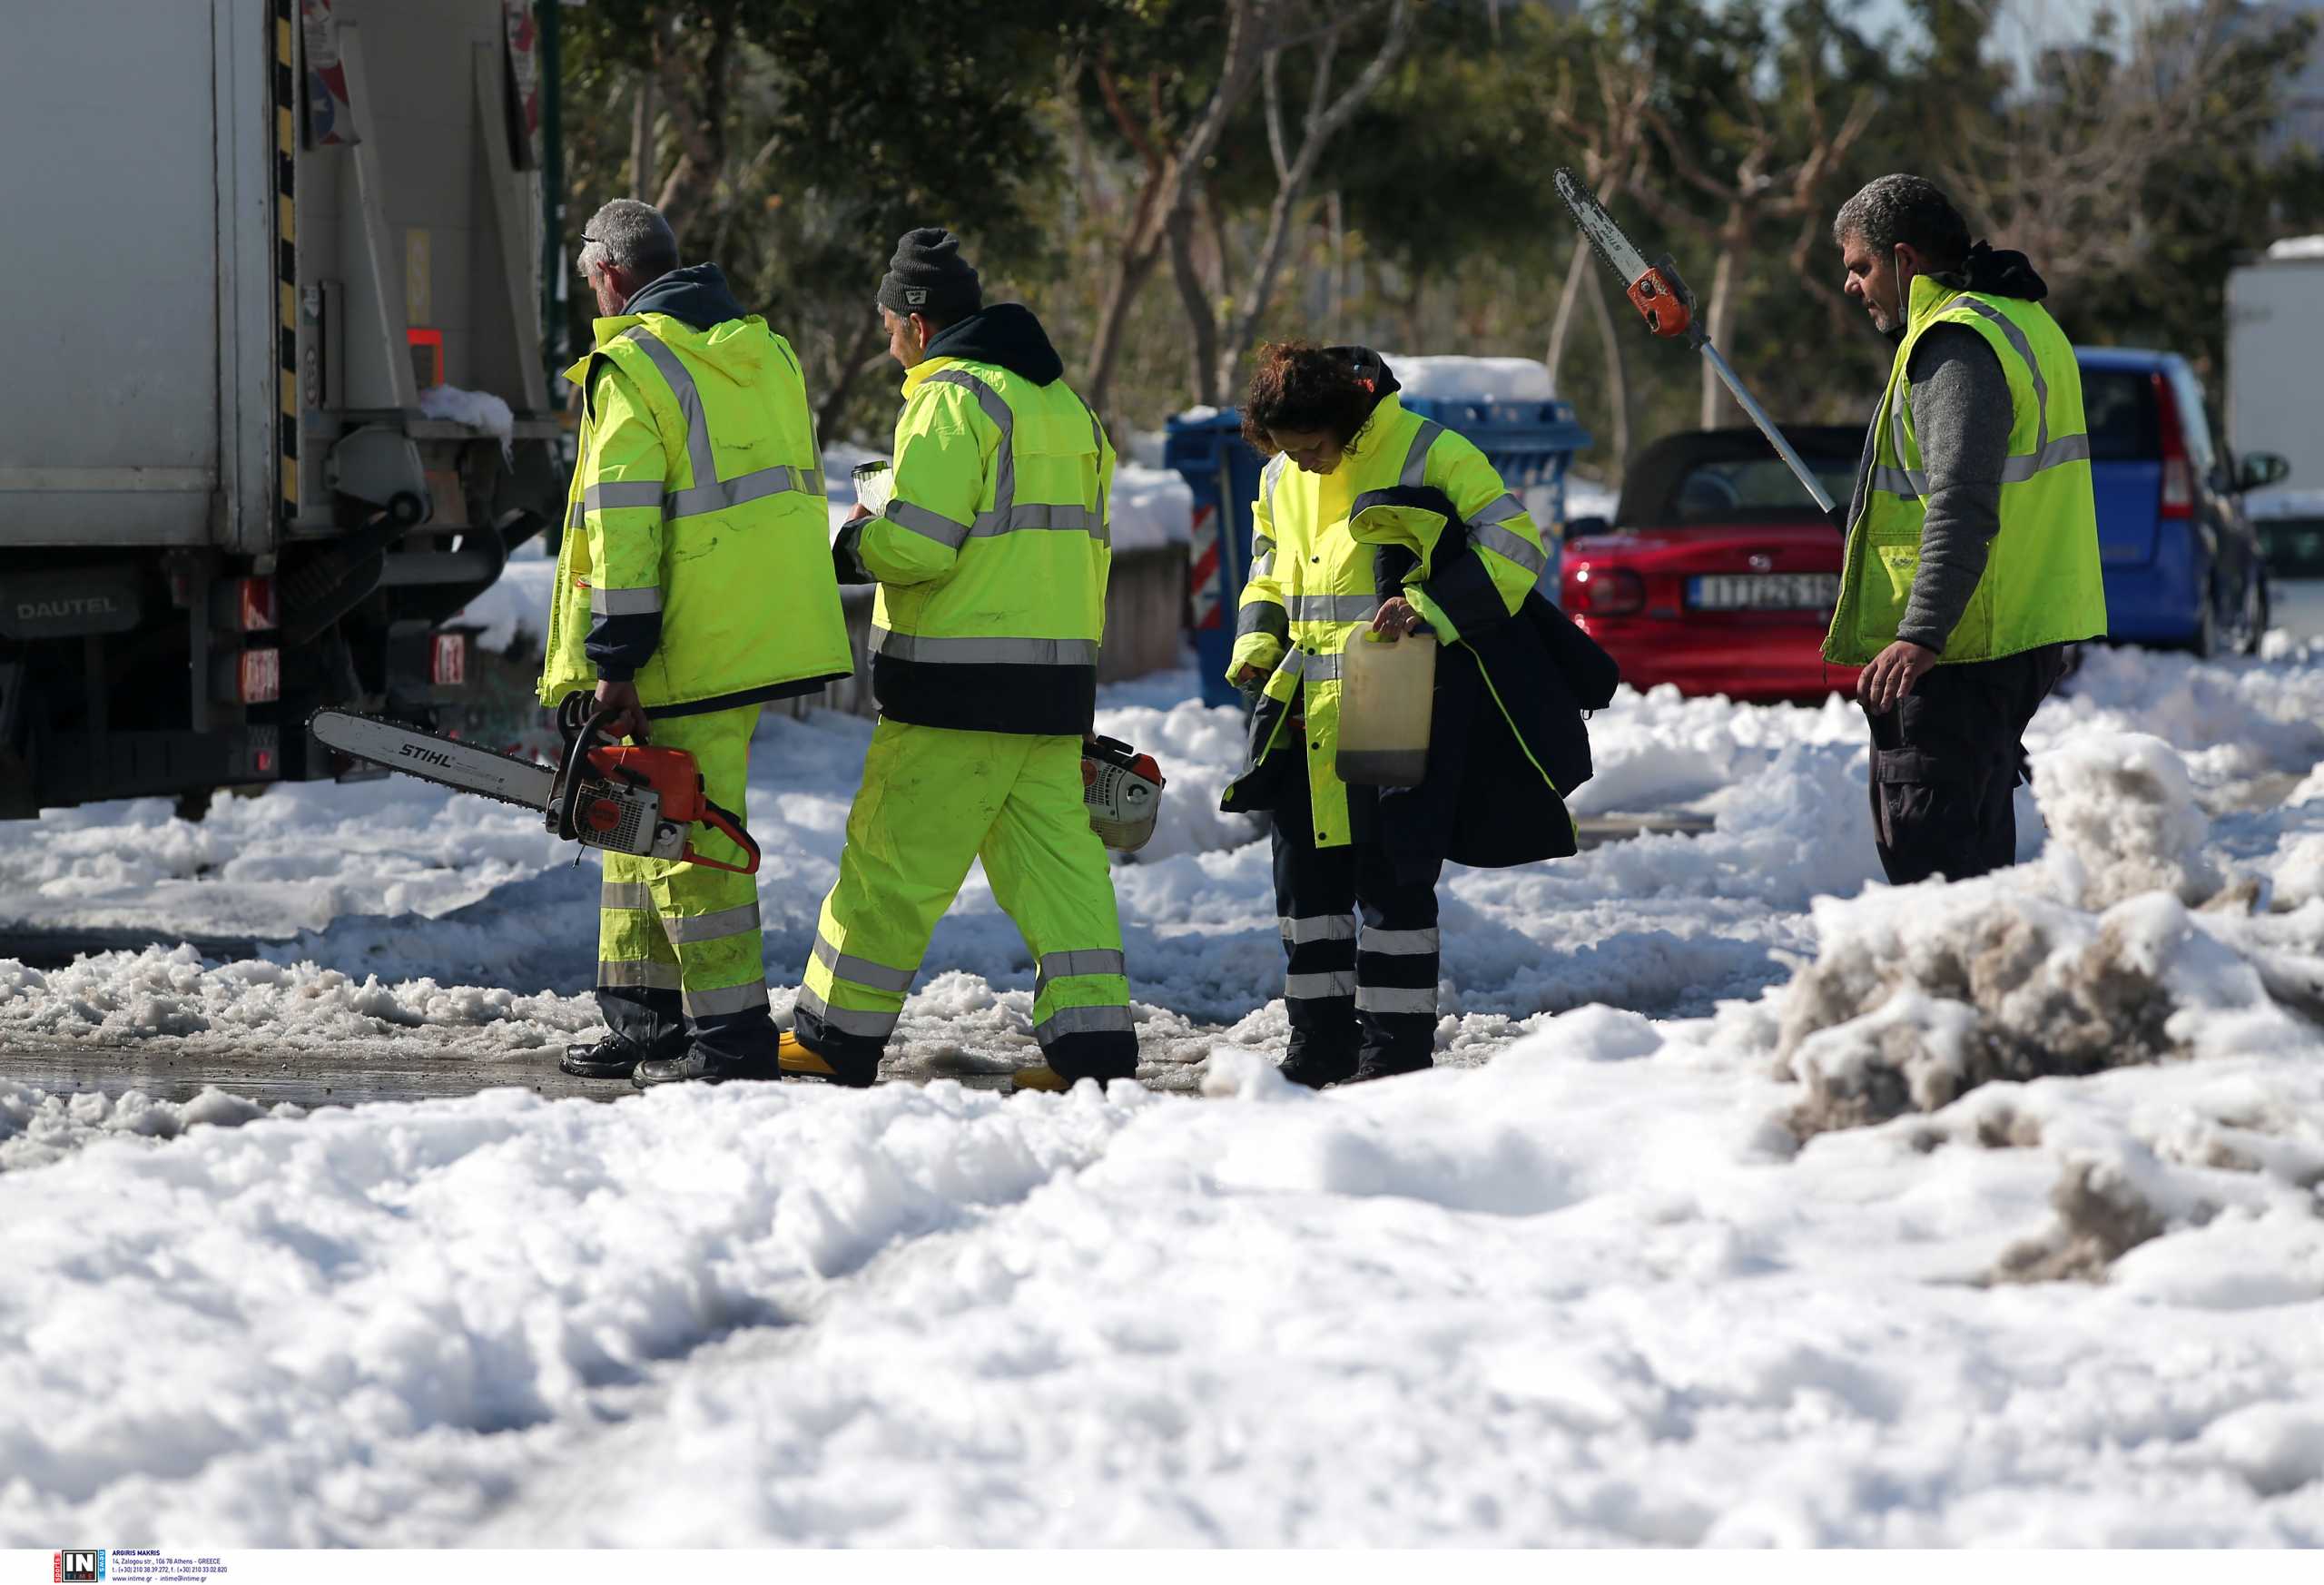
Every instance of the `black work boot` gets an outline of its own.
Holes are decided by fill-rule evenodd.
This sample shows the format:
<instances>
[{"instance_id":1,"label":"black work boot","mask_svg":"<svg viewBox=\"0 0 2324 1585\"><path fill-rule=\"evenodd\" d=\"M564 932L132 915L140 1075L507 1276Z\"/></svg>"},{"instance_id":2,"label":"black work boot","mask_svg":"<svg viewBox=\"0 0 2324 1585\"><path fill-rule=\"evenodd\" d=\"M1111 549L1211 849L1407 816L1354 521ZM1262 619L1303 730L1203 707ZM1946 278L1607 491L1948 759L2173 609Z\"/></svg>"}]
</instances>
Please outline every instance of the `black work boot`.
<instances>
[{"instance_id":1,"label":"black work boot","mask_svg":"<svg viewBox=\"0 0 2324 1585\"><path fill-rule=\"evenodd\" d=\"M1424 1051L1410 1055L1393 1051L1369 1051L1363 1056L1347 1082L1363 1082L1433 1068L1433 1056Z\"/></svg>"},{"instance_id":2,"label":"black work boot","mask_svg":"<svg viewBox=\"0 0 2324 1585\"><path fill-rule=\"evenodd\" d=\"M697 1046L673 1058L641 1061L629 1076L633 1085L641 1090L660 1084L698 1081L714 1084L735 1080L773 1079L778 1075L767 1066L708 1052Z\"/></svg>"},{"instance_id":3,"label":"black work boot","mask_svg":"<svg viewBox=\"0 0 2324 1585\"><path fill-rule=\"evenodd\" d=\"M1292 1047L1278 1068L1283 1078L1289 1082L1317 1089L1357 1078L1360 1065L1354 1048L1305 1042Z\"/></svg>"},{"instance_id":4,"label":"black work boot","mask_svg":"<svg viewBox=\"0 0 2324 1585\"><path fill-rule=\"evenodd\" d=\"M679 1055L683 1048L680 1041L673 1040L648 1050L618 1033L609 1033L593 1044L576 1043L568 1046L558 1066L564 1073L580 1078L615 1079L631 1078L640 1062Z\"/></svg>"}]
</instances>

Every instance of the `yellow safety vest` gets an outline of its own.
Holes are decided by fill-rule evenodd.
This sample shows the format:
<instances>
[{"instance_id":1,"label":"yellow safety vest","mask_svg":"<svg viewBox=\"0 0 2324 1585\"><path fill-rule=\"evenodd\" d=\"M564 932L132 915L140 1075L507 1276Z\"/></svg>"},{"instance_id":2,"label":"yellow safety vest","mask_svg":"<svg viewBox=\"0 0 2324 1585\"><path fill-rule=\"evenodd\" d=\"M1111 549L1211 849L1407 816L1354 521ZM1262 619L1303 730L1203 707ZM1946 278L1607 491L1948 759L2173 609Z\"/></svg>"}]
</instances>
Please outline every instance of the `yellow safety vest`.
<instances>
[{"instance_id":1,"label":"yellow safety vest","mask_svg":"<svg viewBox=\"0 0 2324 1585\"><path fill-rule=\"evenodd\" d=\"M1912 424L1907 369L1918 340L1936 324L1963 324L1979 332L1992 347L2011 388L2013 419L2001 492L2000 525L1978 585L1943 650L1942 665L1999 658L2042 645L2102 636L2108 629L2078 360L2062 330L2039 304L2024 300L1951 290L1924 274L1912 282L1907 333L1898 349L1874 428L1874 463L1862 512L1850 527L1838 599L1823 653L1834 664L1863 665L1896 638L1918 567L1928 483Z\"/></svg>"},{"instance_id":2,"label":"yellow safety vest","mask_svg":"<svg viewBox=\"0 0 2324 1585\"><path fill-rule=\"evenodd\" d=\"M1364 497L1399 487L1433 487L1449 497L1461 517L1458 527L1478 556L1506 613L1514 615L1539 578L1547 562L1539 528L1479 449L1464 437L1405 410L1393 392L1381 399L1340 466L1331 475L1308 475L1280 454L1266 465L1255 507L1253 566L1241 597L1230 677L1247 665L1268 670L1265 697L1284 704L1303 690L1315 845L1343 846L1351 841L1347 791L1335 772L1342 655L1351 636L1368 625L1379 606L1374 562L1380 543L1402 543L1423 559L1405 582L1404 595L1446 641L1458 639L1457 614L1443 610L1418 586L1427 576L1433 526L1413 527L1433 515L1363 507ZM1378 527L1351 527L1352 512ZM1256 763L1276 745L1256 744Z\"/></svg>"}]
</instances>

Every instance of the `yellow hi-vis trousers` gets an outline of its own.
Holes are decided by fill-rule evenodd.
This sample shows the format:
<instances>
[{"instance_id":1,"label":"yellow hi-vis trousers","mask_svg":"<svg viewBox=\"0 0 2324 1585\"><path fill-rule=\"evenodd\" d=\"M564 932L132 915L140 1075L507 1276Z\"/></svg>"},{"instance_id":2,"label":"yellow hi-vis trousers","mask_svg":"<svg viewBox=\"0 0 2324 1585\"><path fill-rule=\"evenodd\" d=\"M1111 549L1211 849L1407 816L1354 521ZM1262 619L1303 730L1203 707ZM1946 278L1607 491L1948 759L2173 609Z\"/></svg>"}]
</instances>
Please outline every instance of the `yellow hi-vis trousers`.
<instances>
[{"instance_id":1,"label":"yellow hi-vis trousers","mask_svg":"<svg viewBox=\"0 0 2324 1585\"><path fill-rule=\"evenodd\" d=\"M1136 1048L1116 901L1104 846L1089 825L1084 801L1078 737L960 731L882 720L876 726L849 821L838 882L824 901L797 1005L795 1032L803 1044L822 1055L876 1058L892 1031L935 925L954 899L972 861L981 859L999 904L1017 925L1036 963L1035 1034L1050 1066L1066 1078L1131 1077Z\"/></svg>"},{"instance_id":2,"label":"yellow hi-vis trousers","mask_svg":"<svg viewBox=\"0 0 2324 1585\"><path fill-rule=\"evenodd\" d=\"M688 1044L721 1058L765 1063L772 1077L776 1037L768 1011L756 878L702 865L607 852L604 855L596 999L611 1029L658 1057L681 1055ZM712 802L740 813L744 810L750 743L762 706L753 704L725 711L653 719L651 743L693 754ZM728 862L744 862L743 851L724 835L697 823L687 839L698 852Z\"/></svg>"}]
</instances>

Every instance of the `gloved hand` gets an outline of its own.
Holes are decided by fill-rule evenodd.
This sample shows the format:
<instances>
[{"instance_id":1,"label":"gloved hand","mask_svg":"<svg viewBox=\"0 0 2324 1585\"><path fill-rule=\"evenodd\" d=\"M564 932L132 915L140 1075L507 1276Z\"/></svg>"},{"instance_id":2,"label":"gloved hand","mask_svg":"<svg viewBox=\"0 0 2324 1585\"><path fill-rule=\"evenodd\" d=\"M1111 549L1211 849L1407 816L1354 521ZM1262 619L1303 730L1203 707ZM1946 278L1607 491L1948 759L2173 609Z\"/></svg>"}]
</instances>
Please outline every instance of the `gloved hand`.
<instances>
[{"instance_id":1,"label":"gloved hand","mask_svg":"<svg viewBox=\"0 0 2324 1585\"><path fill-rule=\"evenodd\" d=\"M1845 537L1849 527L1848 519L1849 503L1844 502L1836 505L1827 515L1827 519L1836 532Z\"/></svg>"}]
</instances>

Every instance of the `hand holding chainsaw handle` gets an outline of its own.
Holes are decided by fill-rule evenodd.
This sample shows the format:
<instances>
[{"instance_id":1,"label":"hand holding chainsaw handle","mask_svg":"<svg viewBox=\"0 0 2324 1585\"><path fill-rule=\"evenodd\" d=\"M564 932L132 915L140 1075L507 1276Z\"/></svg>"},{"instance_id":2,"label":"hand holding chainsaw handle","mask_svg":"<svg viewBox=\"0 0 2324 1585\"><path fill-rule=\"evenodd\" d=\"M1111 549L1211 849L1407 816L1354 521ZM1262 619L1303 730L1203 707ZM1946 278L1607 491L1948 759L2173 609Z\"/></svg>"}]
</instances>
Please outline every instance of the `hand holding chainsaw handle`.
<instances>
[{"instance_id":1,"label":"hand holding chainsaw handle","mask_svg":"<svg viewBox=\"0 0 2324 1585\"><path fill-rule=\"evenodd\" d=\"M600 679L595 694L598 720L607 722L604 730L612 740L617 742L625 737L640 743L650 743L650 725L635 682Z\"/></svg>"}]
</instances>

